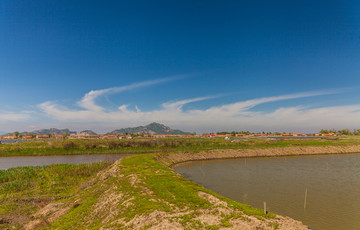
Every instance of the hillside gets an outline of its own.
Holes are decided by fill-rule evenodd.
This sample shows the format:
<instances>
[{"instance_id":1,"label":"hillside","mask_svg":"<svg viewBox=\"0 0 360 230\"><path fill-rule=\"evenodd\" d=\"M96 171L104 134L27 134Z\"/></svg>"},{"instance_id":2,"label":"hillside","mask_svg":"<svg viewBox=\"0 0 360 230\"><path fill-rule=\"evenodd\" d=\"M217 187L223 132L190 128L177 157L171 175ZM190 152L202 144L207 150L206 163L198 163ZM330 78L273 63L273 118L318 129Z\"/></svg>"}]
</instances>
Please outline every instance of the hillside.
<instances>
[{"instance_id":1,"label":"hillside","mask_svg":"<svg viewBox=\"0 0 360 230\"><path fill-rule=\"evenodd\" d=\"M51 134L55 135L70 134L76 134L76 132L75 131L71 131L68 129L61 129L51 128L49 129L45 129L35 130L31 132L23 132L20 134L25 135L29 135L27 134L32 133L36 135L46 135Z\"/></svg>"},{"instance_id":2,"label":"hillside","mask_svg":"<svg viewBox=\"0 0 360 230\"><path fill-rule=\"evenodd\" d=\"M106 134L111 135L121 135L129 133L137 134L154 135L181 135L192 134L188 132L184 132L180 130L176 130L172 129L169 127L162 124L156 123L155 122L150 124L149 125L129 128L124 128L115 130Z\"/></svg>"},{"instance_id":3,"label":"hillside","mask_svg":"<svg viewBox=\"0 0 360 230\"><path fill-rule=\"evenodd\" d=\"M98 135L98 134L91 130L83 130L85 131L81 131L80 134L83 135Z\"/></svg>"}]
</instances>

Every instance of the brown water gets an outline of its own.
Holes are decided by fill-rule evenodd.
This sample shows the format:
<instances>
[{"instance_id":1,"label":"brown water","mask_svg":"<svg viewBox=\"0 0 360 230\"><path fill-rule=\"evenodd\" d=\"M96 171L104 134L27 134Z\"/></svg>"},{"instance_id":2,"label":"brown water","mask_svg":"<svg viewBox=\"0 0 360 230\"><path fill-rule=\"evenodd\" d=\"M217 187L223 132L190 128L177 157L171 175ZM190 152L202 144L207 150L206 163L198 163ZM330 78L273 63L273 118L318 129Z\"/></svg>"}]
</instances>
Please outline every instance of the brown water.
<instances>
[{"instance_id":1,"label":"brown water","mask_svg":"<svg viewBox=\"0 0 360 230\"><path fill-rule=\"evenodd\" d=\"M315 230L351 230L360 229L360 154L340 155L264 158L254 158L230 160L218 160L184 163L174 167L177 172L211 190L231 199L263 209L263 202L266 201L268 210L281 215L288 216L301 221ZM306 189L307 191L306 208L304 208Z\"/></svg>"},{"instance_id":2,"label":"brown water","mask_svg":"<svg viewBox=\"0 0 360 230\"><path fill-rule=\"evenodd\" d=\"M112 154L110 155L89 155L55 156L23 157L0 157L0 170L5 170L10 168L28 166L41 166L55 164L71 164L90 163L104 161L115 161L123 157L128 156L135 155L133 154Z\"/></svg>"}]
</instances>

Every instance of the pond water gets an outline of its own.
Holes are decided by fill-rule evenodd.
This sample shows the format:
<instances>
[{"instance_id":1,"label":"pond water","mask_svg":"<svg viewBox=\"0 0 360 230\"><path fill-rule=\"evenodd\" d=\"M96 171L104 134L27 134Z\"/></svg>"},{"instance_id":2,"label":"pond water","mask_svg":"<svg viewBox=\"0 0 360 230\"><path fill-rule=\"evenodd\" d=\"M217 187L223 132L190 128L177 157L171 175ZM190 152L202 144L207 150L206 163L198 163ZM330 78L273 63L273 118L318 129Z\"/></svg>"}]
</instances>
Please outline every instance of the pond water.
<instances>
[{"instance_id":1,"label":"pond water","mask_svg":"<svg viewBox=\"0 0 360 230\"><path fill-rule=\"evenodd\" d=\"M360 154L348 154L344 155L337 155L290 157L262 158L251 158L243 159L200 161L181 164L175 167L176 171L188 178L219 194L242 203L246 203L258 208L263 209L265 201L269 211L296 219L301 221L315 230L341 230L360 229Z\"/></svg>"},{"instance_id":2,"label":"pond water","mask_svg":"<svg viewBox=\"0 0 360 230\"><path fill-rule=\"evenodd\" d=\"M28 157L0 157L0 170L3 170L16 167L31 166L41 166L55 164L71 164L90 163L104 161L115 161L123 157L134 155L134 154L110 154L108 155L78 155L56 156L40 156L36 157L32 156Z\"/></svg>"}]
</instances>

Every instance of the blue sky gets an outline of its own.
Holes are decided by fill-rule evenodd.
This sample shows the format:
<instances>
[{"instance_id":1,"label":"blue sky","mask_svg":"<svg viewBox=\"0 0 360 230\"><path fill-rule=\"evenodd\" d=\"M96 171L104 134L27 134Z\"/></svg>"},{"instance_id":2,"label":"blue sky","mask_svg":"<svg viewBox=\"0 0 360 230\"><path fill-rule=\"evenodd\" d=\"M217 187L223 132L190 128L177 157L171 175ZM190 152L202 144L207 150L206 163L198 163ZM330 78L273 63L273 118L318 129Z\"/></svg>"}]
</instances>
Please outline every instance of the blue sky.
<instances>
[{"instance_id":1,"label":"blue sky","mask_svg":"<svg viewBox=\"0 0 360 230\"><path fill-rule=\"evenodd\" d=\"M77 130L92 129L100 133L119 128L158 122L188 131L205 132L228 130L317 132L322 128L349 129L360 128L360 2L354 1L200 1L41 1L1 0L0 8L0 132L22 131L53 127Z\"/></svg>"}]
</instances>

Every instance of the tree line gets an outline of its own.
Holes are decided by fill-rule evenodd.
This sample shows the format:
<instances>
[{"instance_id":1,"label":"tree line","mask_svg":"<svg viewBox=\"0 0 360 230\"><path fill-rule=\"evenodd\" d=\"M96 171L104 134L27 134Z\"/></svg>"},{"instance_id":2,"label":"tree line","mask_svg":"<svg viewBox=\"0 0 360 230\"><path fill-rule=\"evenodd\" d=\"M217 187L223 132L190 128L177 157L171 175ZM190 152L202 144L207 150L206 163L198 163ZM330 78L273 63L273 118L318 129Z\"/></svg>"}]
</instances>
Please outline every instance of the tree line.
<instances>
[{"instance_id":1,"label":"tree line","mask_svg":"<svg viewBox=\"0 0 360 230\"><path fill-rule=\"evenodd\" d=\"M355 129L352 131L349 129L336 130L334 129L326 130L328 129L321 129L319 133L322 134L334 133L338 133L342 135L360 135L360 129Z\"/></svg>"}]
</instances>

